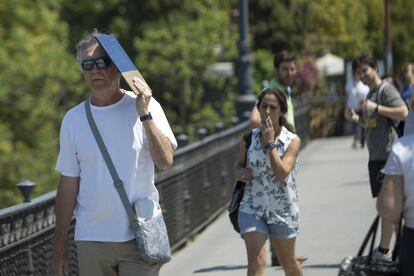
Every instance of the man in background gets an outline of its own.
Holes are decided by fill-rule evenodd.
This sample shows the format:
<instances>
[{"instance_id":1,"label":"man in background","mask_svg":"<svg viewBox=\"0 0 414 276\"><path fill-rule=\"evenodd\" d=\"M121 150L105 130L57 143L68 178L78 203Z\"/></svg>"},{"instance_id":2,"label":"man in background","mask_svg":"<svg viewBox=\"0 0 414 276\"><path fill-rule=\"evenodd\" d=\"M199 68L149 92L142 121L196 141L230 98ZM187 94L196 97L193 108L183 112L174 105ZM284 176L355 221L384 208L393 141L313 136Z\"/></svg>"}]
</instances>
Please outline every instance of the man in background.
<instances>
[{"instance_id":1,"label":"man in background","mask_svg":"<svg viewBox=\"0 0 414 276\"><path fill-rule=\"evenodd\" d=\"M401 96L406 103L408 104L410 98L413 93L414 95L414 64L412 63L408 63L403 66L403 70L404 86L403 90L401 92Z\"/></svg>"},{"instance_id":2,"label":"man in background","mask_svg":"<svg viewBox=\"0 0 414 276\"><path fill-rule=\"evenodd\" d=\"M346 87L347 97L346 105L344 114L346 119L352 122L353 139L352 148L355 149L359 146L363 148L365 144L365 131L363 127L357 122L353 122L352 118L361 113L361 103L365 100L367 95L369 91L369 87L367 86L360 80L359 75L356 70L356 63L354 62L352 63L353 79L352 84Z\"/></svg>"},{"instance_id":3,"label":"man in background","mask_svg":"<svg viewBox=\"0 0 414 276\"><path fill-rule=\"evenodd\" d=\"M271 80L269 84L264 88L275 88L285 93L288 105L288 110L286 116L287 122L295 128L294 115L294 107L292 101L292 86L294 82L296 74L295 56L290 53L286 51L281 52L276 54L273 61L275 78ZM258 111L256 105L255 105L251 112L250 118L250 122L253 127L260 127L260 116Z\"/></svg>"},{"instance_id":4,"label":"man in background","mask_svg":"<svg viewBox=\"0 0 414 276\"><path fill-rule=\"evenodd\" d=\"M369 155L368 170L372 196L374 199L378 196L382 183L382 176L380 172L384 167L393 143L398 139L397 134L392 125L400 121L404 121L408 112L407 107L396 88L388 82L381 79L378 73L378 65L376 59L371 55L365 54L358 57L354 60L356 68L362 82L368 86L370 90L366 99L361 106L363 115L356 115L352 117L354 122L359 122L365 126L366 132L367 144ZM379 246L373 251L373 259L390 260L391 254L389 247L394 228L392 224L381 219L381 237Z\"/></svg>"}]
</instances>

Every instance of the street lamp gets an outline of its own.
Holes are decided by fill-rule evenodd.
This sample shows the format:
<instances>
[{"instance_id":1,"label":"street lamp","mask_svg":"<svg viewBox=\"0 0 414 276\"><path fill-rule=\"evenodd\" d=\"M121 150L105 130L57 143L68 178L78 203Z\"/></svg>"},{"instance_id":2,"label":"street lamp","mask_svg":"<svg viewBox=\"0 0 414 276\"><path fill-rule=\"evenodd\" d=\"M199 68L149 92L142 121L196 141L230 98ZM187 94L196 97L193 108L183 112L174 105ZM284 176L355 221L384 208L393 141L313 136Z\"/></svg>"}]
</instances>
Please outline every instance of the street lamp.
<instances>
[{"instance_id":1,"label":"street lamp","mask_svg":"<svg viewBox=\"0 0 414 276\"><path fill-rule=\"evenodd\" d=\"M248 39L248 31L249 27L248 14L248 0L238 0L239 14L239 27L240 39L238 43L239 56L237 61L238 93L238 97L236 101L236 106L237 116L241 122L246 119L246 114L251 111L256 101L256 97L255 97L252 92L251 59L250 50Z\"/></svg>"},{"instance_id":2,"label":"street lamp","mask_svg":"<svg viewBox=\"0 0 414 276\"><path fill-rule=\"evenodd\" d=\"M15 185L18 187L24 198L24 202L30 202L30 196L32 192L32 191L36 184L32 181L28 180L25 180Z\"/></svg>"},{"instance_id":3,"label":"street lamp","mask_svg":"<svg viewBox=\"0 0 414 276\"><path fill-rule=\"evenodd\" d=\"M386 73L390 76L392 76L393 72L393 64L392 43L392 33L391 29L392 27L391 14L390 5L391 5L389 0L384 0L384 10L385 20L384 33L385 41L386 63Z\"/></svg>"}]
</instances>

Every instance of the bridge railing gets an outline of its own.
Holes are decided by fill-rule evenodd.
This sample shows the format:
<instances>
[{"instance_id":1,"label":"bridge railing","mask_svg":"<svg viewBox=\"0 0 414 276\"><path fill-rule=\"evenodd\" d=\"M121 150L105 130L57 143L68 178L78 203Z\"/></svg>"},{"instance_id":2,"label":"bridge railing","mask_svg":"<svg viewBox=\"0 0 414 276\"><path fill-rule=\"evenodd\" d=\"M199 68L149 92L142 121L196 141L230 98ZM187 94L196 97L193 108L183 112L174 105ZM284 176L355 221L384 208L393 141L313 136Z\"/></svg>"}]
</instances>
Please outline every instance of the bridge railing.
<instances>
[{"instance_id":1,"label":"bridge railing","mask_svg":"<svg viewBox=\"0 0 414 276\"><path fill-rule=\"evenodd\" d=\"M234 166L239 154L239 145L242 135L250 129L247 121L231 128L209 136L197 142L177 150L174 157L174 166L169 170L156 172L156 185L160 195L160 202L168 230L171 245L173 250L179 248L205 227L225 209L231 196L235 177ZM52 275L53 239L55 218L54 213L55 198L56 192L54 191L28 202L0 210L0 276L29 275ZM295 111L296 129L304 144L309 138L308 119L309 102L306 95L295 100ZM71 275L78 275L76 247L73 241L74 219L70 227L68 245L70 249L71 263Z\"/></svg>"},{"instance_id":2,"label":"bridge railing","mask_svg":"<svg viewBox=\"0 0 414 276\"><path fill-rule=\"evenodd\" d=\"M249 128L248 122L244 122L232 128L224 130L178 150L175 154L173 167L167 171L156 171L156 185L160 195L160 200L168 230L173 251L193 237L198 231L209 224L215 217L223 211L231 195L234 179L234 165L238 156L240 138ZM9 276L18 275L52 275L53 239L55 219L54 210L56 192L54 191L34 199L29 203L24 203L0 210L0 274ZM78 275L76 248L73 240L74 220L69 233L69 240L68 244L71 254L71 275Z\"/></svg>"}]
</instances>

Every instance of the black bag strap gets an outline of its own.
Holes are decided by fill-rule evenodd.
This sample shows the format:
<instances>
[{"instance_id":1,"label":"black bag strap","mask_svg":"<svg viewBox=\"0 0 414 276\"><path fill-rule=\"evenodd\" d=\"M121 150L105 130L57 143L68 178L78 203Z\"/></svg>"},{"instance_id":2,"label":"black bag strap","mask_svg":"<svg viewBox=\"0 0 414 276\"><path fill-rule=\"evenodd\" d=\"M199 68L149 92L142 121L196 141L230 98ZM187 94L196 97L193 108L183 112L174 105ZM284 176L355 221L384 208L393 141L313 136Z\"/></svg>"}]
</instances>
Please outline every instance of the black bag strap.
<instances>
[{"instance_id":1,"label":"black bag strap","mask_svg":"<svg viewBox=\"0 0 414 276\"><path fill-rule=\"evenodd\" d=\"M243 135L243 139L245 142L246 143L245 148L245 160L244 167L246 166L247 160L248 150L251 144L252 136L252 131L249 131L249 132ZM244 181L240 181L241 183L241 190L244 190L245 183Z\"/></svg>"},{"instance_id":2,"label":"black bag strap","mask_svg":"<svg viewBox=\"0 0 414 276\"><path fill-rule=\"evenodd\" d=\"M247 152L251 144L252 136L253 132L251 131L250 131L244 135L243 138L246 144L245 149L245 162L247 162ZM245 163L244 165L246 165Z\"/></svg>"},{"instance_id":3,"label":"black bag strap","mask_svg":"<svg viewBox=\"0 0 414 276\"><path fill-rule=\"evenodd\" d=\"M403 229L402 230L403 222L402 224L403 218L402 216L401 216L398 227L398 231L397 234L394 248L392 254L392 260L395 261L399 256L400 251L400 247L402 235Z\"/></svg>"},{"instance_id":4,"label":"black bag strap","mask_svg":"<svg viewBox=\"0 0 414 276\"><path fill-rule=\"evenodd\" d=\"M372 241L371 242L369 255L370 257L373 250L373 247L378 226L380 217L378 216L376 216L365 237L362 243L358 252L357 256L362 256L363 253L371 237L372 237Z\"/></svg>"},{"instance_id":5,"label":"black bag strap","mask_svg":"<svg viewBox=\"0 0 414 276\"><path fill-rule=\"evenodd\" d=\"M376 235L380 220L380 216L378 215L377 215L372 224L362 243L358 252L357 256L362 256L366 248L368 243L371 238L371 242L369 247L368 258L368 262L371 263L372 259L372 255L374 248L374 246ZM398 230L392 254L392 259L394 262L397 258L399 254L400 242L401 238L402 216L399 222Z\"/></svg>"},{"instance_id":6,"label":"black bag strap","mask_svg":"<svg viewBox=\"0 0 414 276\"><path fill-rule=\"evenodd\" d=\"M115 168L111 158L104 143L91 112L90 104L90 100L85 100L85 109L88 121L93 134L101 152L108 169L113 179L115 187L121 199L123 205L127 213L130 224L136 234L135 228L137 224L137 219L135 215L134 210L129 200L123 185L123 183L118 174Z\"/></svg>"}]
</instances>

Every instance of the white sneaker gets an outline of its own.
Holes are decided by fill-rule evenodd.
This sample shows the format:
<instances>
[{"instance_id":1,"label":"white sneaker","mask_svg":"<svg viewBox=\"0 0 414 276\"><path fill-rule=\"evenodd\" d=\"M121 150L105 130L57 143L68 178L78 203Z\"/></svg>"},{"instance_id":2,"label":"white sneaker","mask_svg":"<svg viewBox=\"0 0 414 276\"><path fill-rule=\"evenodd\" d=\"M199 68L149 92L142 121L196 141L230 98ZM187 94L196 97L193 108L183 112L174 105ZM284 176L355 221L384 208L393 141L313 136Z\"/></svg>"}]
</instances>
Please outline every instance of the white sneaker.
<instances>
[{"instance_id":1,"label":"white sneaker","mask_svg":"<svg viewBox=\"0 0 414 276\"><path fill-rule=\"evenodd\" d=\"M391 261L392 257L392 254L390 250L385 254L381 252L380 252L378 248L376 248L372 253L372 259L374 260L378 260Z\"/></svg>"}]
</instances>

